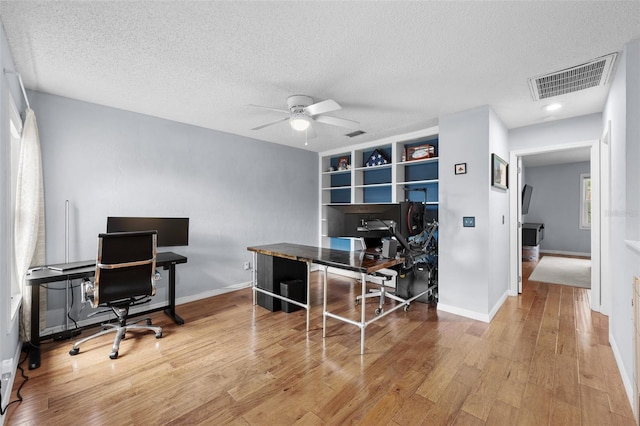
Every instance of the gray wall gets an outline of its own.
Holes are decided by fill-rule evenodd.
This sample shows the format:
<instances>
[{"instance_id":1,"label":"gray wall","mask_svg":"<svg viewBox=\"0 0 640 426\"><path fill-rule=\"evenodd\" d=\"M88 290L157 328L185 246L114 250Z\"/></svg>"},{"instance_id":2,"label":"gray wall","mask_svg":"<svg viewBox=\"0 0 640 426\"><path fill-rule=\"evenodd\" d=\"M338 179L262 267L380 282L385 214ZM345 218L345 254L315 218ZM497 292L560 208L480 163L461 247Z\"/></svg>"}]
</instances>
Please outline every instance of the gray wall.
<instances>
[{"instance_id":1,"label":"gray wall","mask_svg":"<svg viewBox=\"0 0 640 426\"><path fill-rule=\"evenodd\" d=\"M97 233L106 231L106 216L190 217L190 239L188 247L177 247L172 250L189 257L188 263L177 268L177 302L208 296L249 283L252 273L243 269L243 262L252 258L246 246L285 241L311 245L317 241L318 203L318 163L316 153L269 143L43 93L29 91L29 97L37 117L41 141L44 172L48 263L64 262L65 234L65 199L70 201L70 261L95 258ZM46 325L53 326L64 322L64 292L50 290ZM166 280L159 283L156 300L166 300Z\"/></svg>"},{"instance_id":2,"label":"gray wall","mask_svg":"<svg viewBox=\"0 0 640 426\"><path fill-rule=\"evenodd\" d=\"M591 234L589 229L580 229L580 175L584 173L590 174L590 163L586 162L574 163L535 167L527 167L526 183L533 187L532 198L528 215L523 215L523 222L543 223L545 228L544 238L540 246L541 250L586 254L591 254Z\"/></svg>"}]
</instances>

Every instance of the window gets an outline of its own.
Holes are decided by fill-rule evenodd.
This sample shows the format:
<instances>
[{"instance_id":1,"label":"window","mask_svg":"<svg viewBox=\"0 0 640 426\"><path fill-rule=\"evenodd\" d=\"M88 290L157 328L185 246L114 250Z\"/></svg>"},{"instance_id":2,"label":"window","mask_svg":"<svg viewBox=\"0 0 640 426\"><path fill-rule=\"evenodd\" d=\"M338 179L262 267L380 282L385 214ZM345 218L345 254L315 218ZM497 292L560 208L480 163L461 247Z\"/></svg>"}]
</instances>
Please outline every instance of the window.
<instances>
[{"instance_id":1,"label":"window","mask_svg":"<svg viewBox=\"0 0 640 426\"><path fill-rule=\"evenodd\" d=\"M580 229L591 229L591 181L590 174L581 174L580 177Z\"/></svg>"},{"instance_id":2,"label":"window","mask_svg":"<svg viewBox=\"0 0 640 426\"><path fill-rule=\"evenodd\" d=\"M22 122L20 115L13 99L9 93L9 112L8 117L9 125L10 153L11 163L10 167L11 171L11 189L10 198L11 196L10 210L11 220L10 243L11 275L11 321L15 318L21 303L22 296L21 287L21 280L17 276L14 253L14 241L15 211L18 169L22 128Z\"/></svg>"}]
</instances>

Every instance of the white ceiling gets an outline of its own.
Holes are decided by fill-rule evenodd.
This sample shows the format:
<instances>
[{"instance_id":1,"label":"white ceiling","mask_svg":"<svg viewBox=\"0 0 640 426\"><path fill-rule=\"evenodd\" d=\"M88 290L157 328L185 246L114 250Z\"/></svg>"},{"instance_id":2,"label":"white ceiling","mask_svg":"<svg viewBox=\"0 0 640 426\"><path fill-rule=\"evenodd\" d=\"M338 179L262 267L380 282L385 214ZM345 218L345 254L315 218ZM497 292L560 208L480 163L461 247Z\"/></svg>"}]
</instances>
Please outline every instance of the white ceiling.
<instances>
[{"instance_id":1,"label":"white ceiling","mask_svg":"<svg viewBox=\"0 0 640 426\"><path fill-rule=\"evenodd\" d=\"M590 148L585 147L583 148L577 148L562 150L558 150L536 154L530 154L522 157L524 167L532 167L545 166L581 162L586 162L590 161Z\"/></svg>"},{"instance_id":2,"label":"white ceiling","mask_svg":"<svg viewBox=\"0 0 640 426\"><path fill-rule=\"evenodd\" d=\"M27 88L263 140L318 151L344 147L432 126L441 115L490 104L509 128L602 111L608 87L591 89L558 98L566 107L552 116L540 108L550 101L532 101L527 78L562 70L622 49L625 43L640 36L640 1L571 2L567 1L464 2L260 1L152 1L53 2L0 1L0 15L15 63ZM249 107L248 103L286 109L286 97L295 94L307 94L317 101L332 98L344 108L330 115L358 121L365 134L354 138L344 136L349 130L316 123L317 137L304 146L304 135L291 130L286 122L257 131L249 129L283 117L277 112Z\"/></svg>"}]
</instances>

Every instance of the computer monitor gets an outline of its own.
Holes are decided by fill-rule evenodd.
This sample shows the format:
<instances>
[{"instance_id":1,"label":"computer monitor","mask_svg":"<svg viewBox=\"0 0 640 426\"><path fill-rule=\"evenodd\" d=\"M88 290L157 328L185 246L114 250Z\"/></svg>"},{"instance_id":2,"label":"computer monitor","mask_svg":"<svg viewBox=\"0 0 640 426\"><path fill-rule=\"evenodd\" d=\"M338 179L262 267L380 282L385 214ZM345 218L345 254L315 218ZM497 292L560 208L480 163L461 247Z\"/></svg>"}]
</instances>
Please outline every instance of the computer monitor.
<instances>
[{"instance_id":1,"label":"computer monitor","mask_svg":"<svg viewBox=\"0 0 640 426\"><path fill-rule=\"evenodd\" d=\"M148 217L107 217L107 233L118 232L140 231L157 230L157 247L187 246L189 241L189 218L170 218Z\"/></svg>"},{"instance_id":2,"label":"computer monitor","mask_svg":"<svg viewBox=\"0 0 640 426\"><path fill-rule=\"evenodd\" d=\"M528 214L531 199L532 191L533 190L532 186L526 184L523 186L522 193L522 214Z\"/></svg>"},{"instance_id":3,"label":"computer monitor","mask_svg":"<svg viewBox=\"0 0 640 426\"><path fill-rule=\"evenodd\" d=\"M327 206L327 236L333 237L374 238L381 238L390 236L389 232L384 230L366 231L362 230L363 221L372 221L376 219L388 222L391 221L398 224L400 220L400 211L399 204L371 204L355 204L333 205Z\"/></svg>"}]
</instances>

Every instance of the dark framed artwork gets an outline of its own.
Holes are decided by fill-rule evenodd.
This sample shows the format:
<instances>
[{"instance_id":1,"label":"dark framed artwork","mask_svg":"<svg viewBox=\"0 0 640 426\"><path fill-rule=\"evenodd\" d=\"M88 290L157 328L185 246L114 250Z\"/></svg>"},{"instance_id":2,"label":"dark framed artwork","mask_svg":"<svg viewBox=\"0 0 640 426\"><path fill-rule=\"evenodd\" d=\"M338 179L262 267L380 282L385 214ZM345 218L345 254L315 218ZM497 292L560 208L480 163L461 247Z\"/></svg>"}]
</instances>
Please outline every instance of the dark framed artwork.
<instances>
[{"instance_id":1,"label":"dark framed artwork","mask_svg":"<svg viewBox=\"0 0 640 426\"><path fill-rule=\"evenodd\" d=\"M455 164L454 169L455 169L455 173L456 175L463 174L467 174L466 163L457 163L459 164Z\"/></svg>"},{"instance_id":2,"label":"dark framed artwork","mask_svg":"<svg viewBox=\"0 0 640 426\"><path fill-rule=\"evenodd\" d=\"M492 186L497 188L504 189L508 189L508 163L497 155L492 153L492 171L491 176L492 182Z\"/></svg>"}]
</instances>

